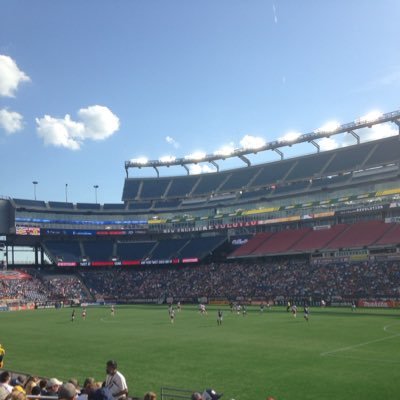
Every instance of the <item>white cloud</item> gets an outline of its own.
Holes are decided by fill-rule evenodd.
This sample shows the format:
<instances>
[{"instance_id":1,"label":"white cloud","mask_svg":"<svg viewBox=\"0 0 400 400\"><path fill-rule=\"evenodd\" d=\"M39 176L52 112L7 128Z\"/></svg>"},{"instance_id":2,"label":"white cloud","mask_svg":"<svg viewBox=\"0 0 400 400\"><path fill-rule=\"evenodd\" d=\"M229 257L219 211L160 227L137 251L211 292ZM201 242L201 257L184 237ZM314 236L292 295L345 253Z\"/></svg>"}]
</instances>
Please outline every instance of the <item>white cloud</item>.
<instances>
[{"instance_id":1,"label":"white cloud","mask_svg":"<svg viewBox=\"0 0 400 400\"><path fill-rule=\"evenodd\" d=\"M0 96L9 97L14 97L20 83L30 81L30 78L22 71L18 67L15 61L11 57L3 55L0 55Z\"/></svg>"},{"instance_id":2,"label":"white cloud","mask_svg":"<svg viewBox=\"0 0 400 400\"><path fill-rule=\"evenodd\" d=\"M44 141L45 145L52 145L58 147L64 147L72 150L76 150L80 149L84 141L88 139L93 140L103 140L109 137L117 131L120 125L118 117L114 114L107 107L95 105L78 111L78 115L81 121L73 121L68 113L64 118L56 118L46 115L42 118L36 118L37 128L37 133Z\"/></svg>"},{"instance_id":3,"label":"white cloud","mask_svg":"<svg viewBox=\"0 0 400 400\"><path fill-rule=\"evenodd\" d=\"M234 153L235 150L234 143L232 142L227 145L222 146L220 149L216 150L213 154L219 156L228 156Z\"/></svg>"},{"instance_id":4,"label":"white cloud","mask_svg":"<svg viewBox=\"0 0 400 400\"><path fill-rule=\"evenodd\" d=\"M197 151L195 152L194 152L185 156L184 158L187 160L200 160L206 157L206 153L201 151Z\"/></svg>"},{"instance_id":5,"label":"white cloud","mask_svg":"<svg viewBox=\"0 0 400 400\"><path fill-rule=\"evenodd\" d=\"M265 140L261 137L258 137L250 135L246 135L240 140L240 144L242 148L247 149L254 149L254 150L258 149L262 147L266 144Z\"/></svg>"},{"instance_id":6,"label":"white cloud","mask_svg":"<svg viewBox=\"0 0 400 400\"><path fill-rule=\"evenodd\" d=\"M180 145L174 138L170 136L166 136L165 139L167 143L172 145L176 149L180 147Z\"/></svg>"},{"instance_id":7,"label":"white cloud","mask_svg":"<svg viewBox=\"0 0 400 400\"><path fill-rule=\"evenodd\" d=\"M361 135L362 141L367 141L376 140L391 136L394 136L398 134L398 129L395 125L388 123L384 123L386 124L380 124L374 125L370 128L367 128L363 130Z\"/></svg>"},{"instance_id":8,"label":"white cloud","mask_svg":"<svg viewBox=\"0 0 400 400\"><path fill-rule=\"evenodd\" d=\"M0 127L4 129L5 130L7 134L12 134L21 130L22 130L23 126L23 117L22 115L18 113L13 111L9 111L6 109L0 109Z\"/></svg>"},{"instance_id":9,"label":"white cloud","mask_svg":"<svg viewBox=\"0 0 400 400\"><path fill-rule=\"evenodd\" d=\"M189 170L191 175L196 175L204 173L209 173L216 172L216 168L211 166L207 164L192 164L194 165L189 165Z\"/></svg>"}]
</instances>

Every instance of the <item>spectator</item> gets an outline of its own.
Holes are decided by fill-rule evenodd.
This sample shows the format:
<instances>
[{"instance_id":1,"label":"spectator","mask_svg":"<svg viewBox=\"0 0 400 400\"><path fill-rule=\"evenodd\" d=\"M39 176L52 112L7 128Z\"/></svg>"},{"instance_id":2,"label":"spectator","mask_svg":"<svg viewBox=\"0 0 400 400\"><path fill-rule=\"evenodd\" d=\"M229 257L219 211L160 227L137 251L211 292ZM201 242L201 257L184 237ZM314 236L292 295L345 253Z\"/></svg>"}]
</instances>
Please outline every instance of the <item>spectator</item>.
<instances>
[{"instance_id":1,"label":"spectator","mask_svg":"<svg viewBox=\"0 0 400 400\"><path fill-rule=\"evenodd\" d=\"M57 396L60 387L63 383L56 378L52 378L47 381L46 395L49 396Z\"/></svg>"},{"instance_id":2,"label":"spectator","mask_svg":"<svg viewBox=\"0 0 400 400\"><path fill-rule=\"evenodd\" d=\"M145 400L156 400L156 394L153 392L147 392L146 394L145 392L144 399Z\"/></svg>"},{"instance_id":3,"label":"spectator","mask_svg":"<svg viewBox=\"0 0 400 400\"><path fill-rule=\"evenodd\" d=\"M59 387L58 394L58 399L61 400L73 400L77 398L77 390L74 384L67 382Z\"/></svg>"},{"instance_id":4,"label":"spectator","mask_svg":"<svg viewBox=\"0 0 400 400\"><path fill-rule=\"evenodd\" d=\"M127 398L128 392L128 387L125 378L117 369L117 362L113 360L107 361L106 367L107 377L106 375L105 387L109 392L115 400L123 400Z\"/></svg>"},{"instance_id":5,"label":"spectator","mask_svg":"<svg viewBox=\"0 0 400 400\"><path fill-rule=\"evenodd\" d=\"M4 399L6 397L11 393L13 388L10 383L11 379L11 374L7 371L3 371L0 375L0 399Z\"/></svg>"}]
</instances>

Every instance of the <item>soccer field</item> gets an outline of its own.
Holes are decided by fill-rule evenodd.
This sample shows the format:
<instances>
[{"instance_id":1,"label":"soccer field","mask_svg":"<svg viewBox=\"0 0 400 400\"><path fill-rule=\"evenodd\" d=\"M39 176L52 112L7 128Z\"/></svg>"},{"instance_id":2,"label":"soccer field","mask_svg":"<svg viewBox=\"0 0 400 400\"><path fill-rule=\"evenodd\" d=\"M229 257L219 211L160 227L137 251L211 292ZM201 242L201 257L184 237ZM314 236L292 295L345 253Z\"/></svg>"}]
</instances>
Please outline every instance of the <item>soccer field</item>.
<instances>
[{"instance_id":1,"label":"soccer field","mask_svg":"<svg viewBox=\"0 0 400 400\"><path fill-rule=\"evenodd\" d=\"M176 314L175 323L171 325L166 306L117 306L115 317L110 316L110 308L88 308L87 318L83 321L78 308L75 323L70 321L71 309L26 311L7 313L0 313L0 341L6 349L5 368L65 380L75 376L81 383L88 375L104 381L106 360L113 359L118 361L120 371L126 376L131 396L142 397L146 391L152 390L160 394L161 385L197 390L211 388L224 393L223 399L265 399L269 394L279 400L318 399L393 399L399 397L400 337L400 318L398 310L358 310L354 314L348 309L311 309L310 323L305 322L302 312L295 318L282 308L274 308L261 314L257 308L249 308L247 316L237 315L225 307L223 326L217 326L217 308L209 308L207 316L201 316L193 306L184 306L182 311Z\"/></svg>"}]
</instances>

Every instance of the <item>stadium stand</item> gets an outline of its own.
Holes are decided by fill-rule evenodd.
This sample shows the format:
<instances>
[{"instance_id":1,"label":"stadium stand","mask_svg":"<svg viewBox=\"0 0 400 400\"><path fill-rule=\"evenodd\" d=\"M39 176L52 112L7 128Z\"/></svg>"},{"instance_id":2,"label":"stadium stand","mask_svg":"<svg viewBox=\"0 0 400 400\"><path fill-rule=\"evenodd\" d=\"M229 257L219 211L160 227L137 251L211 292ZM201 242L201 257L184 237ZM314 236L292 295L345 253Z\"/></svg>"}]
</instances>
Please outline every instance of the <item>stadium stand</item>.
<instances>
[{"instance_id":1,"label":"stadium stand","mask_svg":"<svg viewBox=\"0 0 400 400\"><path fill-rule=\"evenodd\" d=\"M114 243L106 240L100 241L87 241L83 242L83 252L84 256L89 257L89 260L94 261L106 261L110 260L113 256L113 251Z\"/></svg>"},{"instance_id":2,"label":"stadium stand","mask_svg":"<svg viewBox=\"0 0 400 400\"><path fill-rule=\"evenodd\" d=\"M155 246L157 242L155 241L151 241L147 242L121 242L117 243L117 254L118 258L122 261L134 260L138 260L145 259L151 252L151 251Z\"/></svg>"},{"instance_id":3,"label":"stadium stand","mask_svg":"<svg viewBox=\"0 0 400 400\"><path fill-rule=\"evenodd\" d=\"M25 207L42 208L46 208L46 203L43 201L32 200L26 199L16 199L14 198L13 200L15 203L17 207Z\"/></svg>"},{"instance_id":4,"label":"stadium stand","mask_svg":"<svg viewBox=\"0 0 400 400\"><path fill-rule=\"evenodd\" d=\"M108 204L104 204L103 207L104 210L124 210L126 208L126 204L122 203L118 203L114 204L110 203Z\"/></svg>"},{"instance_id":5,"label":"stadium stand","mask_svg":"<svg viewBox=\"0 0 400 400\"><path fill-rule=\"evenodd\" d=\"M77 209L80 210L99 210L100 208L100 204L92 203L77 203L76 206Z\"/></svg>"},{"instance_id":6,"label":"stadium stand","mask_svg":"<svg viewBox=\"0 0 400 400\"><path fill-rule=\"evenodd\" d=\"M80 245L78 241L56 241L48 240L43 243L45 248L50 256L54 260L61 260L67 262L79 262L82 256L81 251Z\"/></svg>"},{"instance_id":7,"label":"stadium stand","mask_svg":"<svg viewBox=\"0 0 400 400\"><path fill-rule=\"evenodd\" d=\"M64 202L50 201L48 203L50 208L55 209L73 209L74 207L73 203Z\"/></svg>"}]
</instances>

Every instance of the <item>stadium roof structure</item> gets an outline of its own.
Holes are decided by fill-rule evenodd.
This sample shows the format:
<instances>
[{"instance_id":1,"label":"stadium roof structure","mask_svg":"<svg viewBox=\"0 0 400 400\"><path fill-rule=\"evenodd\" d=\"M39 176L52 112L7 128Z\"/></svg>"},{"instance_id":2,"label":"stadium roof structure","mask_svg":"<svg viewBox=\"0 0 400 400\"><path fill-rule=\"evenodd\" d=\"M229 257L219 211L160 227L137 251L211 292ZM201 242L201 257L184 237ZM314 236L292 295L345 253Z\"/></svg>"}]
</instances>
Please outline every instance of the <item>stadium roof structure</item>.
<instances>
[{"instance_id":1,"label":"stadium roof structure","mask_svg":"<svg viewBox=\"0 0 400 400\"><path fill-rule=\"evenodd\" d=\"M238 158L244 162L247 166L251 166L251 162L246 156L248 155L270 150L277 152L283 160L284 155L280 148L307 142L315 146L318 152L320 152L320 147L316 140L344 133L348 133L355 137L358 145L360 142L360 138L356 131L365 128L389 122L396 124L398 126L400 135L400 110L382 114L371 113L352 122L331 127L320 128L310 133L300 135L294 139L284 139L268 142L264 145L250 148L238 148L224 154L210 154L203 156L195 156L180 158L176 158L172 157L166 160L148 160L142 159L126 161L125 163L126 177L129 178L129 168L140 168L149 167L154 168L159 178L159 167L181 166L185 169L188 176L190 173L187 165L197 164L203 162L212 164L219 173L219 166L216 161L222 161L228 158Z\"/></svg>"}]
</instances>

